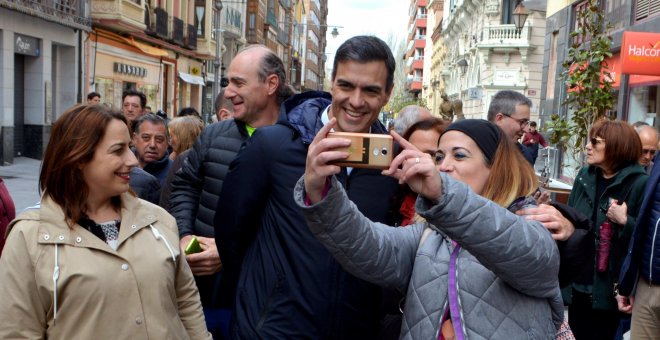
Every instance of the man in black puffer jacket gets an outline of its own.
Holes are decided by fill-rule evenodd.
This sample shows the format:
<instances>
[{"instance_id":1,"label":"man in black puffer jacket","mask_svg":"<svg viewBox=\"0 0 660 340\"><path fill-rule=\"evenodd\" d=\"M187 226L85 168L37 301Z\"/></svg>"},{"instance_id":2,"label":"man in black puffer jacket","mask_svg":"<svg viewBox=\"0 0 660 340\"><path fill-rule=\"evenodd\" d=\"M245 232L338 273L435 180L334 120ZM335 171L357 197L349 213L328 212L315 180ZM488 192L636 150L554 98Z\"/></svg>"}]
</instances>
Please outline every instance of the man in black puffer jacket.
<instances>
[{"instance_id":1,"label":"man in black puffer jacket","mask_svg":"<svg viewBox=\"0 0 660 340\"><path fill-rule=\"evenodd\" d=\"M285 71L282 61L271 51L263 45L251 45L240 51L232 61L228 70L229 85L224 90L225 97L233 102L234 119L227 120L212 124L205 129L195 143L183 165L177 172L172 182L172 191L170 197L170 212L176 219L181 240L180 245L184 249L194 235L199 241L203 249L200 253L187 255L186 258L196 279L209 330L213 331L215 318L211 311L219 307L215 297L221 264L214 238L213 219L218 199L229 165L241 147L242 143L258 128L276 123L279 112L279 104L291 94L286 86Z\"/></svg>"},{"instance_id":2,"label":"man in black puffer jacket","mask_svg":"<svg viewBox=\"0 0 660 340\"><path fill-rule=\"evenodd\" d=\"M278 123L258 130L232 162L220 198L215 219L216 241L224 263L222 294L227 295L234 308L231 336L237 339L374 339L378 336L382 289L347 273L310 231L300 210L292 198L296 181L304 174L308 146L322 126L332 119L336 119L335 131L385 134L387 129L376 119L391 94L395 61L387 45L376 37L359 36L347 40L337 51L332 74L332 96L322 92L308 92L295 96L284 102ZM398 182L375 169L343 168L337 177L346 189L349 197L366 216L375 221L394 225L399 207L394 197L398 190Z\"/></svg>"}]
</instances>

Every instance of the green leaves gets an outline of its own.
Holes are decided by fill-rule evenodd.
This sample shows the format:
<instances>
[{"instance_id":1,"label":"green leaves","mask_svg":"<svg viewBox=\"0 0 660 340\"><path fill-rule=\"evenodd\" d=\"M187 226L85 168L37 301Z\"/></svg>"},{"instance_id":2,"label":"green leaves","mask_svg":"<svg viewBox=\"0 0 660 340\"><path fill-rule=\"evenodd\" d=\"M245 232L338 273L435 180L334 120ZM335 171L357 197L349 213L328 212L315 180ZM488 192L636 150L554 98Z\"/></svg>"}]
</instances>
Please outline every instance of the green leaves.
<instances>
[{"instance_id":1,"label":"green leaves","mask_svg":"<svg viewBox=\"0 0 660 340\"><path fill-rule=\"evenodd\" d=\"M567 107L564 115L552 114L550 122L546 123L545 130L550 132L550 140L558 146L564 153L568 151L572 154L574 159L580 159L580 155L587 140L589 130L596 121L608 117L607 112L614 107L616 98L612 86L613 79L605 59L612 56L611 50L612 38L605 33L612 26L605 22L605 15L598 5L598 0L587 0L588 4L576 14L576 22L580 23L570 35L572 40L571 47L568 52L568 57L562 64L564 70L561 77L566 87L566 97L561 104Z\"/></svg>"}]
</instances>

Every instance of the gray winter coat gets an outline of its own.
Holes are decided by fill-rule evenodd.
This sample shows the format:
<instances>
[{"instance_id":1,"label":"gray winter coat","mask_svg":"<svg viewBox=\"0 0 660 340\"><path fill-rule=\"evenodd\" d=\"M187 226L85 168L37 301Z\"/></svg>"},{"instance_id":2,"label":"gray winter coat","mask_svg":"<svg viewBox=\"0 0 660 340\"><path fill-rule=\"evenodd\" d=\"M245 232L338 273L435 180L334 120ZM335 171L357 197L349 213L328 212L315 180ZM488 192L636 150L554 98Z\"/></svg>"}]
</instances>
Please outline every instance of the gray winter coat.
<instances>
[{"instance_id":1,"label":"gray winter coat","mask_svg":"<svg viewBox=\"0 0 660 340\"><path fill-rule=\"evenodd\" d=\"M297 184L294 193L296 202L302 207L310 229L347 271L360 278L381 285L407 291L400 339L437 339L440 323L451 302L455 301L457 313L452 313L454 329L469 339L554 339L563 317L563 309L558 282L559 254L555 243L548 232L540 223L525 220L492 202L473 193L468 186L442 173L443 193L437 205L419 197L415 208L430 224L419 223L403 228L393 228L367 220L350 202L338 182L334 178L330 190L323 200L311 206L304 205L304 186L302 178ZM450 274L450 256L455 249L452 239L461 246L456 257L455 270ZM456 277L456 285L449 285L453 272Z\"/></svg>"}]
</instances>

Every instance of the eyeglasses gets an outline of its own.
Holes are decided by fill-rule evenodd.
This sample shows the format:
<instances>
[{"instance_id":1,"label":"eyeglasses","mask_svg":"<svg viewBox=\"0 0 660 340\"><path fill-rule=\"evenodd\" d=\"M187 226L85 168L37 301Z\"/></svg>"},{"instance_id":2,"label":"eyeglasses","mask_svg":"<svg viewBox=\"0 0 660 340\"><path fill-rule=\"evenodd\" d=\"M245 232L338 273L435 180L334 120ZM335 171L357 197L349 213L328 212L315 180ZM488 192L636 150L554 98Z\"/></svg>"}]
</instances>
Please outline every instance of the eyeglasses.
<instances>
[{"instance_id":1,"label":"eyeglasses","mask_svg":"<svg viewBox=\"0 0 660 340\"><path fill-rule=\"evenodd\" d=\"M606 140L601 138L595 137L593 137L589 139L592 146L595 146L600 143L604 143L605 141Z\"/></svg>"},{"instance_id":2,"label":"eyeglasses","mask_svg":"<svg viewBox=\"0 0 660 340\"><path fill-rule=\"evenodd\" d=\"M509 115L505 114L503 114L504 116L514 120L519 123L520 127L523 128L530 124L530 120L528 119L517 119Z\"/></svg>"},{"instance_id":3,"label":"eyeglasses","mask_svg":"<svg viewBox=\"0 0 660 340\"><path fill-rule=\"evenodd\" d=\"M648 149L643 149L642 152L643 150L642 154L649 154L650 156L654 156L656 152L656 150Z\"/></svg>"}]
</instances>

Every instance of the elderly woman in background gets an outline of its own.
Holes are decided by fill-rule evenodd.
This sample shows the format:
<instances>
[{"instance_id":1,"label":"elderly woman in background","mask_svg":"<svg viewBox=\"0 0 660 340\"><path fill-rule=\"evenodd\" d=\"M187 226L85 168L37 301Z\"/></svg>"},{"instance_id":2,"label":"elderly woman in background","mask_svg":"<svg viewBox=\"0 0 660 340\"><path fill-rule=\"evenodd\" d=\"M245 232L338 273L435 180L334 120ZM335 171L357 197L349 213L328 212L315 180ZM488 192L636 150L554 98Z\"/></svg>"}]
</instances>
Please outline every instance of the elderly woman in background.
<instances>
[{"instance_id":1,"label":"elderly woman in background","mask_svg":"<svg viewBox=\"0 0 660 340\"><path fill-rule=\"evenodd\" d=\"M174 219L161 208L133 196L129 191L130 170L139 163L129 147L131 141L126 120L122 114L99 105L81 106L68 110L53 125L51 137L44 156L40 177L42 199L40 208L26 211L12 223L0 265L0 321L0 338L105 339L209 339L196 286L187 263L178 246L178 231Z\"/></svg>"},{"instance_id":2,"label":"elderly woman in background","mask_svg":"<svg viewBox=\"0 0 660 340\"><path fill-rule=\"evenodd\" d=\"M168 126L170 137L170 141L173 151L169 156L174 161L168 173L164 183L161 189L160 196L159 205L169 212L170 208L170 204L169 200L172 188L171 183L176 172L180 169L188 154L187 150L191 148L204 128L203 122L195 116L185 116L172 119Z\"/></svg>"},{"instance_id":3,"label":"elderly woman in background","mask_svg":"<svg viewBox=\"0 0 660 340\"><path fill-rule=\"evenodd\" d=\"M171 120L168 125L168 128L170 136L170 143L173 150L170 154L170 159L175 160L177 156L192 147L192 146L201 132L204 128L204 124L199 117L192 115L187 115L189 116L178 117Z\"/></svg>"},{"instance_id":4,"label":"elderly woman in background","mask_svg":"<svg viewBox=\"0 0 660 340\"><path fill-rule=\"evenodd\" d=\"M599 235L596 247L596 256L586 259L584 267L575 278L565 297L569 305L569 324L577 339L613 339L622 316L617 307L615 282L616 284L642 200L647 176L638 163L642 150L641 142L634 129L627 122L602 120L594 124L589 133L589 141L586 147L586 162L588 166L582 168L577 175L567 204L591 217L595 233Z\"/></svg>"},{"instance_id":5,"label":"elderly woman in background","mask_svg":"<svg viewBox=\"0 0 660 340\"><path fill-rule=\"evenodd\" d=\"M347 157L347 153L335 149L350 145L350 141L325 137L335 123L332 119L317 135L309 148L306 172L295 188L294 197L303 210L310 228L320 242L325 245L346 270L363 279L381 285L407 291L400 337L406 339L484 338L489 339L554 339L563 317L563 310L557 278L559 255L550 233L538 222L525 220L511 212L532 202L537 180L533 170L515 147L494 124L480 120L465 120L451 124L442 135L435 160L394 133L396 140L405 148L383 173L398 179L420 195L416 205L418 214L426 220L404 228L392 228L369 220L356 210L333 175L341 170L331 162Z\"/></svg>"}]
</instances>

